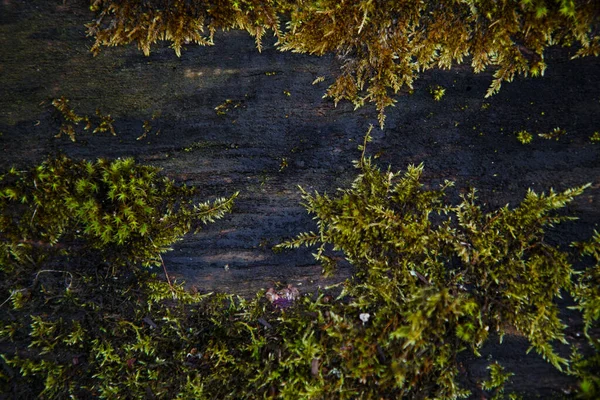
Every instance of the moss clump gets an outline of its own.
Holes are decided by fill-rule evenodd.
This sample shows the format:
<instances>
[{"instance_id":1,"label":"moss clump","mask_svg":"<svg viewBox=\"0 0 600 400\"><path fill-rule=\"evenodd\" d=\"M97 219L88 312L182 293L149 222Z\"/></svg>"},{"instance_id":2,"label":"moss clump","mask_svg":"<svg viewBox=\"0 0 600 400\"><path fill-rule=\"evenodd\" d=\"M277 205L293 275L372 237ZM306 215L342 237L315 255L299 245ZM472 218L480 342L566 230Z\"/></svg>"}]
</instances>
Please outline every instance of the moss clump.
<instances>
[{"instance_id":1,"label":"moss clump","mask_svg":"<svg viewBox=\"0 0 600 400\"><path fill-rule=\"evenodd\" d=\"M584 324L584 334L591 348L587 353L587 357L575 348L572 357L572 369L574 374L580 378L581 382L580 388L582 397L588 399L597 399L600 395L600 232L595 232L593 237L587 242L575 244L584 256L591 257L596 264L582 273L573 291L573 295L579 303L575 308L582 312Z\"/></svg>"},{"instance_id":2,"label":"moss clump","mask_svg":"<svg viewBox=\"0 0 600 400\"><path fill-rule=\"evenodd\" d=\"M429 92L435 101L441 101L445 94L446 90L445 88L439 85L437 85L429 87Z\"/></svg>"},{"instance_id":3,"label":"moss clump","mask_svg":"<svg viewBox=\"0 0 600 400\"><path fill-rule=\"evenodd\" d=\"M137 165L133 159L86 161L75 161L62 156L47 161L28 171L18 171L14 168L0 176L0 263L3 273L14 273L29 265L32 269L47 264L76 263L80 257L109 265L113 268L158 265L160 254L187 232L200 229L201 225L219 218L229 211L236 194L229 198L218 199L213 202L196 203L197 192L195 188L180 185L158 174L159 170L154 167Z\"/></svg>"},{"instance_id":4,"label":"moss clump","mask_svg":"<svg viewBox=\"0 0 600 400\"><path fill-rule=\"evenodd\" d=\"M363 152L356 164L361 172L352 185L333 199L326 195L304 193L305 207L317 217L318 233L306 232L278 247L319 246L316 255L328 273L335 265L327 249L340 250L356 270L335 299L330 292L300 296L295 287L267 292L248 300L231 295L190 293L177 284L171 286L137 265L156 264L159 253L196 223L210 221L230 209L231 198L195 207L186 201L194 191L157 178L153 168L136 166L131 160L79 164L64 158L48 162L28 172L12 171L2 176L2 246L1 292L6 300L2 305L0 337L4 344L0 390L14 396L132 398L401 398L405 397L456 398L469 396L468 388L461 387L457 355L467 349L476 355L492 331L502 336L510 326L527 338L535 350L558 368L565 370L570 362L555 351L554 344L567 341L555 300L563 289L574 294L583 313L590 342L596 340L591 327L598 322L597 266L575 277L567 252L545 242L545 229L572 218L556 214L586 187L545 194L529 193L519 205L486 213L477 203L474 190L455 205L444 200L444 191L453 184L446 182L437 190L427 190L420 182L422 167L410 167L403 173L379 170ZM492 363L490 379L481 385L490 395L501 396L511 373ZM595 383L594 360L575 354L571 366L587 388ZM138 227L118 236L116 216L125 215L125 207L134 207ZM147 202L156 197L151 211L130 204L129 190L112 190L112 185L139 188L133 191ZM580 251L595 257L600 254L599 236L579 246ZM156 229L140 232L140 225L148 213ZM110 236L89 227L97 220L101 227L113 226ZM61 208L56 201L70 197L73 206ZM38 218L50 226L37 226L28 222ZM76 246L86 240L85 251ZM39 202L38 210L25 211ZM100 184L97 192L89 185ZM86 176L89 183L77 183ZM95 211L92 199L102 211ZM85 214L75 212L85 206Z\"/></svg>"},{"instance_id":5,"label":"moss clump","mask_svg":"<svg viewBox=\"0 0 600 400\"><path fill-rule=\"evenodd\" d=\"M178 57L184 44L192 42L212 46L215 30L243 29L255 37L260 51L262 38L268 29L275 33L280 50L321 55L333 52L341 62L341 72L325 94L335 101L349 100L357 107L373 102L379 112L379 121L382 126L385 118L384 110L396 102L392 96L404 88L412 91L414 81L422 71L434 68L449 68L469 58L474 72L480 72L491 66L496 68L494 78L486 96L496 93L503 82L510 82L518 75L542 76L546 68L543 52L552 45L579 45L576 57L600 55L600 37L597 33L599 3L594 1L550 0L528 0L498 3L494 0L467 0L459 2L451 0L403 1L396 0L341 2L337 0L306 1L286 0L248 0L228 2L150 0L142 2L136 1L90 0L97 17L87 25L89 35L96 37L92 52L97 54L101 47L135 43L148 56L152 44L160 40L169 40ZM285 28L280 28L280 20L286 20Z\"/></svg>"},{"instance_id":6,"label":"moss clump","mask_svg":"<svg viewBox=\"0 0 600 400\"><path fill-rule=\"evenodd\" d=\"M533 139L533 135L531 133L526 130L522 130L518 132L517 131L516 136L518 141L522 144L527 144L531 143Z\"/></svg>"},{"instance_id":7,"label":"moss clump","mask_svg":"<svg viewBox=\"0 0 600 400\"><path fill-rule=\"evenodd\" d=\"M422 167L411 166L402 174L379 170L364 154L357 165L362 171L350 189L344 189L335 199L325 195L304 193L305 206L318 222L319 231L304 233L282 246L318 245L316 256L324 265L327 273L335 265L325 249L341 250L356 269L354 277L346 283L343 294L350 299L350 307L375 316L374 325L381 319L376 343L389 360L397 360L392 373L379 364L380 356L372 347L370 374L362 375L377 382L380 387L394 387L399 395L410 396L426 387L433 397L454 398L465 394L456 383L458 368L454 361L459 352L469 347L476 355L491 331L501 336L510 328L520 332L540 355L560 370L566 370L569 362L554 350L555 343L567 343L556 299L565 291L571 292L580 302L586 321L598 320L598 285L594 277L597 269L588 270L581 278L577 277L570 261L575 255L548 244L544 237L547 228L571 218L554 214L583 191L587 185L560 193L536 194L531 190L519 205L512 209L507 206L492 212L484 212L476 201L475 190L463 196L459 205L448 204L443 200L444 190L452 184L446 181L439 190L425 190L420 182ZM588 245L585 251L597 255L598 240Z\"/></svg>"},{"instance_id":8,"label":"moss clump","mask_svg":"<svg viewBox=\"0 0 600 400\"><path fill-rule=\"evenodd\" d=\"M0 331L0 340L14 342L14 348L1 356L5 363L0 379L2 392L18 397L37 397L53 398L98 396L112 398L120 393L139 398L148 389L164 396L171 385L159 390L159 375L167 374L173 362L157 358L160 352L159 337L143 330L141 322L157 327L150 318L144 319L154 304L167 297L172 301L163 303L162 311L169 315L194 298L176 287L160 282L144 268L162 264L161 254L188 232L199 230L204 223L212 222L230 211L237 193L230 197L199 203L197 190L161 177L157 168L135 164L134 159L86 161L75 161L61 155L27 171L12 169L0 176L0 291L3 298ZM169 341L167 347L172 353L174 343ZM119 388L127 388L127 392L119 392Z\"/></svg>"}]
</instances>

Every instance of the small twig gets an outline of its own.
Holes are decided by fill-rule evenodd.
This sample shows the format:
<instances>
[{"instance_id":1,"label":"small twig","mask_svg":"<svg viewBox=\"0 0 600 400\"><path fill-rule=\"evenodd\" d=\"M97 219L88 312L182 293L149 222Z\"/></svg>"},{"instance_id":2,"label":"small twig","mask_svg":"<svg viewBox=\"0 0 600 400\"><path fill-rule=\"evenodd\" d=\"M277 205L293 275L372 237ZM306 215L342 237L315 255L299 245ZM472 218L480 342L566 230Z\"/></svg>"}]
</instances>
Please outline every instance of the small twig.
<instances>
[{"instance_id":1,"label":"small twig","mask_svg":"<svg viewBox=\"0 0 600 400\"><path fill-rule=\"evenodd\" d=\"M66 282L66 289L70 289L73 281L73 276L71 272L63 270L41 270L36 273L32 287L34 288L36 287L38 282L39 276L42 273L46 273L50 272L55 273L59 272L60 273L65 273L69 275L70 276L70 280L68 284Z\"/></svg>"},{"instance_id":2,"label":"small twig","mask_svg":"<svg viewBox=\"0 0 600 400\"><path fill-rule=\"evenodd\" d=\"M161 262L166 279L172 293L174 301L176 298L175 290L172 284L166 268L166 266L162 257L158 252L158 256ZM153 239L149 237L150 240L153 246L158 250L158 247L154 244Z\"/></svg>"},{"instance_id":3,"label":"small twig","mask_svg":"<svg viewBox=\"0 0 600 400\"><path fill-rule=\"evenodd\" d=\"M174 287L173 287L169 276L167 271L166 266L162 257L159 253L158 255L162 265L165 276L167 280L167 282L172 292L173 298L175 301L176 297Z\"/></svg>"},{"instance_id":4,"label":"small twig","mask_svg":"<svg viewBox=\"0 0 600 400\"><path fill-rule=\"evenodd\" d=\"M411 270L410 273L414 276L415 276L420 280L426 284L430 286L431 284L431 282L424 276L418 272L414 270Z\"/></svg>"},{"instance_id":5,"label":"small twig","mask_svg":"<svg viewBox=\"0 0 600 400\"><path fill-rule=\"evenodd\" d=\"M37 204L36 207L33 213L30 221L30 225L32 225L34 218L37 212L37 210L39 206Z\"/></svg>"}]
</instances>

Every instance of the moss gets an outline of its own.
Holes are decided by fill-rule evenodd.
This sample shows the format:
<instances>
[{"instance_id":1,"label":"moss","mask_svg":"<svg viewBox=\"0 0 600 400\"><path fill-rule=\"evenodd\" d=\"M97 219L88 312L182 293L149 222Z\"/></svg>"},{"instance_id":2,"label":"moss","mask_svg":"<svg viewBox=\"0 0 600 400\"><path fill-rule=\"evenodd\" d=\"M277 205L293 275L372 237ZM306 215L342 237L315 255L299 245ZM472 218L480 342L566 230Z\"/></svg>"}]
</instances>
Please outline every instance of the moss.
<instances>
[{"instance_id":1,"label":"moss","mask_svg":"<svg viewBox=\"0 0 600 400\"><path fill-rule=\"evenodd\" d=\"M548 140L554 140L558 141L560 138L566 134L565 130L558 127L555 127L551 132L538 134L541 137Z\"/></svg>"},{"instance_id":2,"label":"moss","mask_svg":"<svg viewBox=\"0 0 600 400\"><path fill-rule=\"evenodd\" d=\"M529 132L525 130L522 130L518 132L517 131L516 136L518 141L523 144L530 144L533 139L533 135Z\"/></svg>"},{"instance_id":3,"label":"moss","mask_svg":"<svg viewBox=\"0 0 600 400\"><path fill-rule=\"evenodd\" d=\"M343 285L342 293L299 294L295 287L259 293L250 300L227 294L189 292L179 283L165 282L142 265L160 265L160 253L187 231L219 217L231 207L232 198L194 205L195 191L159 177L155 168L136 165L132 160L77 162L64 158L50 160L29 171L7 171L0 180L2 266L0 279L5 311L1 316L0 340L11 343L2 354L5 374L0 377L0 391L17 397L186 398L396 398L420 396L442 398L468 397L468 388L461 387L457 355L467 350L476 356L492 331L502 335L509 326L522 333L547 361L564 370L570 362L555 352L554 341L565 341L564 328L555 300L562 289L572 292L582 310L590 343L598 340L592 333L597 325L597 267L575 276L567 252L544 241L546 228L570 219L556 213L583 191L585 187L546 194L529 193L519 206L486 212L477 204L475 192L467 193L459 204L450 204L443 198L450 181L437 190L426 190L420 182L421 167L410 167L403 173L379 170L365 154L367 136L357 166L360 172L354 183L334 196L304 193L304 204L317 218L318 233L306 232L278 247L317 246L316 256L327 270L336 267L328 249L340 250L356 271ZM593 393L595 360L575 352L568 370L582 379L582 392ZM499 398L511 374L494 362L482 389ZM571 249L597 261L599 235ZM124 219L129 222L127 232L119 233Z\"/></svg>"},{"instance_id":4,"label":"moss","mask_svg":"<svg viewBox=\"0 0 600 400\"><path fill-rule=\"evenodd\" d=\"M503 82L511 82L515 76L541 76L545 70L544 52L551 45L580 45L575 57L600 54L600 38L593 29L597 22L598 5L594 2L554 1L522 1L500 5L494 0L457 2L448 0L413 2L381 1L341 2L336 0L316 1L263 1L251 0L219 3L215 6L206 2L168 2L164 0L154 0L142 3L131 1L94 0L91 7L98 17L87 25L89 35L96 37L92 52L97 54L102 47L134 43L147 55L158 40L168 40L178 57L184 43L194 42L200 45L212 45L216 30L243 29L255 38L257 47L261 50L261 40L268 29L278 37L280 50L321 55L334 52L342 63L341 72L325 94L336 102L349 99L356 107L372 102L379 112L379 121L382 127L385 119L384 110L395 103L393 96L405 88L412 91L414 81L420 72L434 68L450 68L470 57L472 70L480 72L491 66L497 67L486 97L496 93ZM288 21L283 30L280 25L280 20Z\"/></svg>"},{"instance_id":5,"label":"moss","mask_svg":"<svg viewBox=\"0 0 600 400\"><path fill-rule=\"evenodd\" d=\"M435 101L441 101L441 100L445 94L446 90L445 88L439 85L437 85L429 87L429 92Z\"/></svg>"}]
</instances>

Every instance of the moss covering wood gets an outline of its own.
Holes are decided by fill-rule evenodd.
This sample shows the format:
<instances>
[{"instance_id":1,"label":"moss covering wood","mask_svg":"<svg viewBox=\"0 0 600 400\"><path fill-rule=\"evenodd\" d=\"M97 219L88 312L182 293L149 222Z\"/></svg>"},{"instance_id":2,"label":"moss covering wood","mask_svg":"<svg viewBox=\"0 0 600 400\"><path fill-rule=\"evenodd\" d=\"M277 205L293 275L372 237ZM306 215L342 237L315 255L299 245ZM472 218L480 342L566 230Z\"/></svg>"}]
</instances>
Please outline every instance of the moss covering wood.
<instances>
[{"instance_id":1,"label":"moss covering wood","mask_svg":"<svg viewBox=\"0 0 600 400\"><path fill-rule=\"evenodd\" d=\"M532 348L561 370L581 376L583 394L597 389L597 359L576 352L571 362L556 351L556 345L567 340L555 300L562 293L572 292L583 312L589 343L597 346L598 313L596 275L598 265L576 275L571 263L581 252L597 259L599 236L570 250L558 248L544 240L547 228L571 219L556 213L586 188L541 194L530 192L518 206L485 212L471 191L456 205L443 198L450 181L433 191L420 184L421 167L410 167L403 173L379 170L365 154L365 141L354 184L334 196L304 193L305 207L316 216L318 232L303 234L279 247L317 245L317 256L327 270L334 267L329 248L340 251L355 267L355 275L343 284L342 293L324 292L295 297L284 309L269 301L263 292L248 300L233 295L190 292L178 284L170 285L140 266L160 264L160 252L185 232L230 210L232 198L199 205L188 202L195 191L158 177L154 168L135 165L132 160L76 162L63 158L49 161L29 171L10 171L2 176L2 296L1 339L3 367L0 387L5 394L53 398L97 396L103 398L365 398L386 397L457 398L469 395L469 388L462 386L457 356L466 350L476 356L492 332L502 335L510 327L529 339ZM491 395L501 396L511 374L492 362L489 379L482 386ZM126 207L131 207L137 226L120 235L117 217L127 219ZM153 204L151 211L135 203L136 197ZM141 233L141 224L147 218L154 228ZM129 204L131 190L137 193ZM101 229L91 228L95 220Z\"/></svg>"},{"instance_id":2,"label":"moss covering wood","mask_svg":"<svg viewBox=\"0 0 600 400\"><path fill-rule=\"evenodd\" d=\"M169 40L178 57L185 43L212 45L216 30L242 29L254 36L259 50L264 33L270 29L277 37L280 50L322 55L333 52L341 62L340 72L325 94L335 101L349 100L357 107L373 102L379 112L379 121L382 126L385 118L384 109L396 103L393 96L404 88L412 89L414 81L422 71L434 68L448 68L468 60L476 73L494 67L494 78L486 96L496 93L503 82L510 82L517 76L542 76L546 68L544 53L551 45L578 46L574 58L600 54L600 37L597 32L600 5L596 1L580 0L515 0L498 2L494 0L443 1L381 0L356 1L254 0L232 1L177 1L155 0L141 2L133 1L91 0L91 8L97 16L88 26L88 34L96 38L92 50L96 55L103 46L113 46L134 43L148 56L152 44L160 40Z\"/></svg>"}]
</instances>

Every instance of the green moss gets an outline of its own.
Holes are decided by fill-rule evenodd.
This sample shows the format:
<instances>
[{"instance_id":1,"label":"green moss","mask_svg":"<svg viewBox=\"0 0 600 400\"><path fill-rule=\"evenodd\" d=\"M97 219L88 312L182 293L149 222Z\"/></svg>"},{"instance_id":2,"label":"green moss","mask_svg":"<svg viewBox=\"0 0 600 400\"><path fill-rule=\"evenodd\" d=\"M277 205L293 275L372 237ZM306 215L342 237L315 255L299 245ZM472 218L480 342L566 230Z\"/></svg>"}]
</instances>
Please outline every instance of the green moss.
<instances>
[{"instance_id":1,"label":"green moss","mask_svg":"<svg viewBox=\"0 0 600 400\"><path fill-rule=\"evenodd\" d=\"M81 253L90 259L93 248L96 261L111 264L114 269L119 265L160 265L160 253L165 251L186 232L200 229L202 223L211 222L230 210L234 196L210 202L195 204L196 189L190 187L177 185L172 181L159 175L157 168L137 165L133 159L86 161L74 161L63 156L49 160L26 172L12 170L0 176L0 224L2 224L0 261L1 269L6 272L22 269L25 259L32 259L32 268L39 263L45 263L50 254L59 262L77 257Z\"/></svg>"},{"instance_id":2,"label":"green moss","mask_svg":"<svg viewBox=\"0 0 600 400\"><path fill-rule=\"evenodd\" d=\"M336 102L349 99L356 107L373 102L379 112L379 121L382 126L385 119L384 109L396 103L393 96L405 88L412 91L414 81L422 71L434 68L450 68L468 58L474 71L480 72L491 66L497 68L486 97L496 93L503 82L510 82L518 75L541 76L545 70L544 51L551 45L580 45L575 57L600 54L600 38L592 28L597 24L598 2L548 1L522 1L499 6L495 0L397 2L389 0L381 1L341 2L334 0L312 1L269 1L247 0L215 5L204 2L176 2L153 0L147 2L100 0L93 2L92 9L99 17L87 25L89 34L96 39L92 50L96 55L102 47L135 43L147 56L153 44L160 40L168 40L178 57L184 43L194 42L200 45L212 45L216 30L244 29L255 38L258 49L267 30L275 32L280 50L321 55L334 52L342 63L341 72L325 94ZM283 30L280 25L280 18L287 21Z\"/></svg>"},{"instance_id":3,"label":"green moss","mask_svg":"<svg viewBox=\"0 0 600 400\"><path fill-rule=\"evenodd\" d=\"M550 132L546 133L542 133L537 136L539 136L545 139L550 140L554 140L558 141L560 138L566 134L565 130L558 127L556 127Z\"/></svg>"},{"instance_id":4,"label":"green moss","mask_svg":"<svg viewBox=\"0 0 600 400\"><path fill-rule=\"evenodd\" d=\"M523 144L530 144L533 139L533 135L529 132L525 130L522 130L518 132L517 131L516 136L518 141Z\"/></svg>"},{"instance_id":5,"label":"green moss","mask_svg":"<svg viewBox=\"0 0 600 400\"><path fill-rule=\"evenodd\" d=\"M573 293L583 314L590 343L598 340L592 333L598 321L597 266L575 276L567 251L546 243L545 229L570 219L558 212L586 187L545 194L530 192L519 205L487 212L478 204L474 190L455 205L445 200L444 193L453 183L445 182L438 190L428 190L419 182L423 168L412 166L402 173L379 170L365 154L366 137L355 183L333 196L303 193L305 208L316 216L318 232L306 232L278 247L317 246L316 256L327 272L336 266L329 249L342 252L356 270L339 293L321 292L299 296L294 287L278 291L279 301L275 301L274 289L248 300L233 295L190 292L180 283L164 282L142 265L160 265L160 253L186 232L222 216L231 206L232 198L196 205L194 190L161 178L155 168L136 165L132 160L76 162L63 157L45 162L29 171L9 171L0 177L2 267L0 271L0 292L7 300L0 307L11 309L0 314L0 340L12 342L2 355L4 375L0 376L0 391L17 397L76 398L330 398L458 398L470 395L461 385L457 354L468 350L476 356L492 331L501 335L510 327L520 332L542 356L558 368L567 368L582 379L582 392L593 393L595 360L576 353L569 361L554 351L555 341L566 341L556 299L562 289ZM495 363L490 365L491 378L481 384L490 396L500 397L511 374ZM574 251L598 261L600 235L574 247Z\"/></svg>"},{"instance_id":6,"label":"green moss","mask_svg":"<svg viewBox=\"0 0 600 400\"><path fill-rule=\"evenodd\" d=\"M441 100L445 94L446 90L445 88L439 85L437 85L429 87L429 92L435 101L441 101Z\"/></svg>"}]
</instances>

